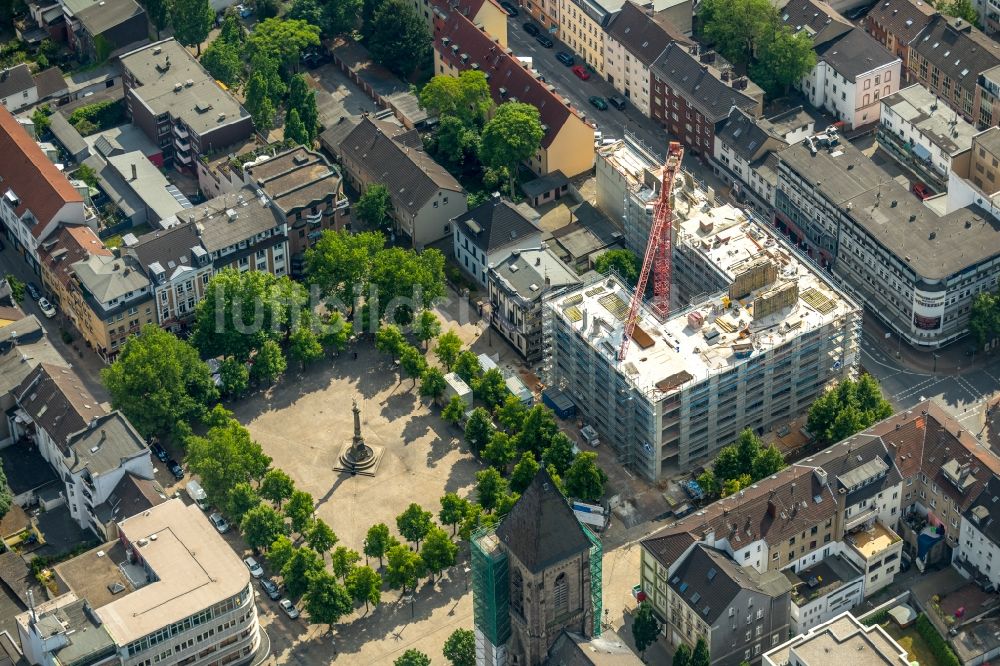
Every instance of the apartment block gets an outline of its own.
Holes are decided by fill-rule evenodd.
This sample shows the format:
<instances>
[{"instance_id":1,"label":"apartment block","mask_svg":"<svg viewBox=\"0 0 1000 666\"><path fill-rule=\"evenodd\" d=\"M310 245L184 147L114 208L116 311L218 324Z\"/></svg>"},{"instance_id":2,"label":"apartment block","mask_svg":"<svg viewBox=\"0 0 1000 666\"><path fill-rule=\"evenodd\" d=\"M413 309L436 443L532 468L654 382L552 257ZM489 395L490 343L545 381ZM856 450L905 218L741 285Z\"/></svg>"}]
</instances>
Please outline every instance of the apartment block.
<instances>
[{"instance_id":1,"label":"apartment block","mask_svg":"<svg viewBox=\"0 0 1000 666\"><path fill-rule=\"evenodd\" d=\"M497 195L452 220L452 245L456 262L483 287L487 287L487 273L490 268L506 258L516 249L540 249L542 245L542 232L537 223L537 215L530 207L517 205Z\"/></svg>"},{"instance_id":2,"label":"apartment block","mask_svg":"<svg viewBox=\"0 0 1000 666\"><path fill-rule=\"evenodd\" d=\"M886 0L875 4L864 17L862 24L865 30L870 35L891 53L895 54L901 60L904 79L912 82L913 78L909 68L911 46L915 38L927 25L936 12L932 6L923 0Z\"/></svg>"},{"instance_id":3,"label":"apartment block","mask_svg":"<svg viewBox=\"0 0 1000 666\"><path fill-rule=\"evenodd\" d=\"M84 659L87 648L98 648L101 659L85 662L143 666L164 662L200 666L250 663L261 642L254 590L249 571L197 506L173 499L118 522L118 538L57 566L58 576L71 588L69 593L17 617L18 631L25 654L31 663L80 663L66 660L66 650ZM59 613L49 607L82 608L71 623L58 622Z\"/></svg>"},{"instance_id":4,"label":"apartment block","mask_svg":"<svg viewBox=\"0 0 1000 666\"><path fill-rule=\"evenodd\" d=\"M960 543L953 555L952 564L967 577L977 581L987 590L996 591L1000 585L1000 507L996 498L1000 496L1000 478L994 476L985 484L979 496L962 515L960 529Z\"/></svg>"},{"instance_id":5,"label":"apartment block","mask_svg":"<svg viewBox=\"0 0 1000 666\"><path fill-rule=\"evenodd\" d=\"M806 633L794 636L787 642L765 653L762 658L762 666L821 666L832 663L858 663L861 654L867 663L889 666L907 666L911 664L907 650L901 646L879 625L867 626L850 613L845 611L835 618L813 627Z\"/></svg>"},{"instance_id":6,"label":"apartment block","mask_svg":"<svg viewBox=\"0 0 1000 666\"><path fill-rule=\"evenodd\" d=\"M596 206L618 227L623 229L625 246L638 256L644 256L652 224L654 207L662 184L662 172L663 160L645 145L626 135L624 139L600 148L597 152L596 167ZM690 175L685 174L685 185L693 192L693 182ZM678 201L683 201L684 197L677 197Z\"/></svg>"},{"instance_id":7,"label":"apartment block","mask_svg":"<svg viewBox=\"0 0 1000 666\"><path fill-rule=\"evenodd\" d=\"M231 145L249 138L254 130L250 115L229 92L224 90L184 47L172 39L166 39L120 55L129 118L162 150L166 164L195 173L194 160L200 155L222 150Z\"/></svg>"},{"instance_id":8,"label":"apartment block","mask_svg":"<svg viewBox=\"0 0 1000 666\"><path fill-rule=\"evenodd\" d=\"M616 13L621 10L625 0L559 0L559 38L590 67L603 78L606 74L604 62L606 29Z\"/></svg>"},{"instance_id":9,"label":"apartment block","mask_svg":"<svg viewBox=\"0 0 1000 666\"><path fill-rule=\"evenodd\" d=\"M110 257L114 254L106 248L98 236L90 227L83 225L63 225L41 245L39 253L42 283L52 300L69 319L78 330L81 324L76 309L69 306L73 299L75 277L71 265L92 255Z\"/></svg>"},{"instance_id":10,"label":"apartment block","mask_svg":"<svg viewBox=\"0 0 1000 666\"><path fill-rule=\"evenodd\" d=\"M943 214L923 203L848 142L824 133L779 152L779 179L776 200L776 225L815 262L831 269L836 279L894 332L916 348L933 348L965 335L973 298L981 291L994 289L1000 276L1000 231L983 220L990 215L978 204L967 205ZM961 169L961 156L954 160Z\"/></svg>"},{"instance_id":11,"label":"apartment block","mask_svg":"<svg viewBox=\"0 0 1000 666\"><path fill-rule=\"evenodd\" d=\"M1000 162L1000 129L992 127L972 137L971 144L967 149L956 154L950 165L947 184L948 195L945 201L947 213L974 205L982 209L989 216L995 219L1000 219Z\"/></svg>"},{"instance_id":12,"label":"apartment block","mask_svg":"<svg viewBox=\"0 0 1000 666\"><path fill-rule=\"evenodd\" d=\"M827 557L815 564L798 572L789 569L783 572L791 585L789 624L790 634L794 636L805 632L860 604L864 598L864 578L862 572L847 559L838 554Z\"/></svg>"},{"instance_id":13,"label":"apartment block","mask_svg":"<svg viewBox=\"0 0 1000 666\"><path fill-rule=\"evenodd\" d=\"M678 472L714 455L744 428L765 429L804 410L821 391L856 364L861 308L828 281L827 276L803 261L768 227L729 205L699 208L678 219L674 247L673 280L677 299L688 294L694 299L689 307L675 309L665 322L641 306L633 339L624 360L617 357L632 292L615 277L600 278L549 302L547 316L552 339L549 383L572 397L582 415L637 473L651 481ZM683 189L674 199L687 196Z\"/></svg>"},{"instance_id":14,"label":"apartment block","mask_svg":"<svg viewBox=\"0 0 1000 666\"><path fill-rule=\"evenodd\" d=\"M732 183L732 192L737 200L748 202L762 217L769 218L774 205L777 177L776 169L777 161L776 153L788 145L777 133L769 121L755 118L738 108L732 108L727 120L721 125L716 138L712 157L713 169L727 183Z\"/></svg>"}]
</instances>

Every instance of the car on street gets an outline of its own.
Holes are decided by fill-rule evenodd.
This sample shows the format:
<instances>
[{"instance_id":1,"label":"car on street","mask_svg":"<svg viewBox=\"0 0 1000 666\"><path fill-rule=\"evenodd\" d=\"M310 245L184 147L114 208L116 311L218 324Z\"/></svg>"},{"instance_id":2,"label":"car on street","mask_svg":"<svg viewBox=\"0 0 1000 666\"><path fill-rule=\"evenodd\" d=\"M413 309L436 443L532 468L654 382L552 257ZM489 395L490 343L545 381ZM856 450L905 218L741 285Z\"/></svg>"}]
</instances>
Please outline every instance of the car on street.
<instances>
[{"instance_id":1,"label":"car on street","mask_svg":"<svg viewBox=\"0 0 1000 666\"><path fill-rule=\"evenodd\" d=\"M50 318L54 317L56 314L56 310L52 305L46 298L42 297L43 298L39 298L37 302L40 309L45 316L45 317Z\"/></svg>"},{"instance_id":2,"label":"car on street","mask_svg":"<svg viewBox=\"0 0 1000 666\"><path fill-rule=\"evenodd\" d=\"M280 598L280 588L271 578L260 578L259 584L264 593L272 600L276 600Z\"/></svg>"},{"instance_id":3,"label":"car on street","mask_svg":"<svg viewBox=\"0 0 1000 666\"><path fill-rule=\"evenodd\" d=\"M34 300L41 298L42 294L36 285L32 282L28 282L26 285L26 289L30 297Z\"/></svg>"},{"instance_id":4,"label":"car on street","mask_svg":"<svg viewBox=\"0 0 1000 666\"><path fill-rule=\"evenodd\" d=\"M247 567L252 577L258 579L262 577L264 573L262 568L255 558L251 556L244 558L243 562Z\"/></svg>"},{"instance_id":5,"label":"car on street","mask_svg":"<svg viewBox=\"0 0 1000 666\"><path fill-rule=\"evenodd\" d=\"M169 459L166 464L169 470L173 475L176 479L180 480L184 478L184 473L183 469L179 463L175 460Z\"/></svg>"},{"instance_id":6,"label":"car on street","mask_svg":"<svg viewBox=\"0 0 1000 666\"><path fill-rule=\"evenodd\" d=\"M560 62L566 66L572 66L576 63L574 57L570 54L564 51L556 52L556 59Z\"/></svg>"},{"instance_id":7,"label":"car on street","mask_svg":"<svg viewBox=\"0 0 1000 666\"><path fill-rule=\"evenodd\" d=\"M543 47L547 48L551 48L554 46L554 42L548 35L543 33L535 36L536 41L540 43Z\"/></svg>"},{"instance_id":8,"label":"car on street","mask_svg":"<svg viewBox=\"0 0 1000 666\"><path fill-rule=\"evenodd\" d=\"M613 95L608 98L608 102L617 109L624 111L627 105L627 102L625 98L619 95Z\"/></svg>"},{"instance_id":9,"label":"car on street","mask_svg":"<svg viewBox=\"0 0 1000 666\"><path fill-rule=\"evenodd\" d=\"M519 15L519 11L516 5L512 4L514 3L504 1L500 3L501 7L505 10L508 15L512 17L515 17Z\"/></svg>"},{"instance_id":10,"label":"car on street","mask_svg":"<svg viewBox=\"0 0 1000 666\"><path fill-rule=\"evenodd\" d=\"M599 110L603 111L608 109L608 104L606 100L602 97L598 96L590 96L587 101L593 106Z\"/></svg>"},{"instance_id":11,"label":"car on street","mask_svg":"<svg viewBox=\"0 0 1000 666\"><path fill-rule=\"evenodd\" d=\"M283 611L287 614L289 618L294 620L298 618L300 614L298 610L290 600L285 598L278 602Z\"/></svg>"},{"instance_id":12,"label":"car on street","mask_svg":"<svg viewBox=\"0 0 1000 666\"><path fill-rule=\"evenodd\" d=\"M226 533L230 528L229 524L221 514L217 512L213 512L209 517L211 522L219 533L222 534Z\"/></svg>"},{"instance_id":13,"label":"car on street","mask_svg":"<svg viewBox=\"0 0 1000 666\"><path fill-rule=\"evenodd\" d=\"M535 24L529 21L523 24L523 30L530 35L535 36L539 35L541 31L539 27Z\"/></svg>"},{"instance_id":14,"label":"car on street","mask_svg":"<svg viewBox=\"0 0 1000 666\"><path fill-rule=\"evenodd\" d=\"M585 81L590 79L590 75L586 68L581 65L574 65L571 69L574 75Z\"/></svg>"},{"instance_id":15,"label":"car on street","mask_svg":"<svg viewBox=\"0 0 1000 666\"><path fill-rule=\"evenodd\" d=\"M169 457L168 453L162 445L157 442L151 444L150 448L159 461L166 463L168 461Z\"/></svg>"}]
</instances>

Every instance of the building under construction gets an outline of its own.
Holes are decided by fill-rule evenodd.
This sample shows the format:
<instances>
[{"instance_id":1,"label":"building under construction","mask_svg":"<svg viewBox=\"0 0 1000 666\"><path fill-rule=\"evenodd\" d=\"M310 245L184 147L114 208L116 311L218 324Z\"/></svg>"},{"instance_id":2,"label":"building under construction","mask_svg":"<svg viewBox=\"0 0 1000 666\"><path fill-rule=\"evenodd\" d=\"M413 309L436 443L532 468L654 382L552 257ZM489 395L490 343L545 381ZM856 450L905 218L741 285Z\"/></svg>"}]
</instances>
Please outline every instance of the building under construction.
<instances>
[{"instance_id":1,"label":"building under construction","mask_svg":"<svg viewBox=\"0 0 1000 666\"><path fill-rule=\"evenodd\" d=\"M764 224L728 204L715 207L682 177L677 179L672 230L672 286L675 308L664 321L643 304L626 355L618 357L633 291L615 276L601 277L547 302L545 332L550 356L545 365L549 383L571 396L583 418L597 429L602 440L615 447L622 462L650 481L672 475L709 459L747 427L763 431L799 415L831 383L851 371L856 361L861 325L861 308ZM678 302L691 304L677 309Z\"/></svg>"}]
</instances>

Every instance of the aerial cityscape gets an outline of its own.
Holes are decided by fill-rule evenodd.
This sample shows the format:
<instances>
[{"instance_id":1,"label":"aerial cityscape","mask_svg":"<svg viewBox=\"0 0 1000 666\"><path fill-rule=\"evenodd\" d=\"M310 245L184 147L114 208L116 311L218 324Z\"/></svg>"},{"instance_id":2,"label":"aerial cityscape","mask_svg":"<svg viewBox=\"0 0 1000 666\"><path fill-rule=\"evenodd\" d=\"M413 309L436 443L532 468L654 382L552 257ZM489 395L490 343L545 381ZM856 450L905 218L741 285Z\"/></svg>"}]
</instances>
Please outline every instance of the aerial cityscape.
<instances>
[{"instance_id":1,"label":"aerial cityscape","mask_svg":"<svg viewBox=\"0 0 1000 666\"><path fill-rule=\"evenodd\" d=\"M258 666L332 664L403 666L984 666L1000 661L1000 7L992 0L238 0L3 0L0 16L0 666Z\"/></svg>"}]
</instances>

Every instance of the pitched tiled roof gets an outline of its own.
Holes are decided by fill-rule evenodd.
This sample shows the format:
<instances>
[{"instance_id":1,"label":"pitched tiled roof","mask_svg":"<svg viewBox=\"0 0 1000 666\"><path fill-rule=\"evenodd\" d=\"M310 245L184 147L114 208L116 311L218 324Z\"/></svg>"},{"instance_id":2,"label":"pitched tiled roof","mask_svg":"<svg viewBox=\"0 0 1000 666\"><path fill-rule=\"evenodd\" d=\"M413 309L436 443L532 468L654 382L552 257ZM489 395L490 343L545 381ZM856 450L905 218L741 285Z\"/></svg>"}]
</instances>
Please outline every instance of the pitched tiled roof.
<instances>
[{"instance_id":1,"label":"pitched tiled roof","mask_svg":"<svg viewBox=\"0 0 1000 666\"><path fill-rule=\"evenodd\" d=\"M52 96L68 92L68 85L65 80L61 71L58 67L51 67L40 72L33 77L38 90L38 96L40 100L44 100Z\"/></svg>"},{"instance_id":2,"label":"pitched tiled roof","mask_svg":"<svg viewBox=\"0 0 1000 666\"><path fill-rule=\"evenodd\" d=\"M994 476L990 479L976 499L963 514L966 519L989 540L994 544L1000 546L1000 479Z\"/></svg>"},{"instance_id":3,"label":"pitched tiled roof","mask_svg":"<svg viewBox=\"0 0 1000 666\"><path fill-rule=\"evenodd\" d=\"M717 122L727 117L733 105L744 109L756 109L757 102L716 77L715 72L678 44L671 42L656 60L651 69L655 77L681 93L688 101L701 111L702 115L710 122Z\"/></svg>"},{"instance_id":4,"label":"pitched tiled roof","mask_svg":"<svg viewBox=\"0 0 1000 666\"><path fill-rule=\"evenodd\" d=\"M19 200L14 212L21 217L28 209L39 222L32 230L33 236L38 237L45 227L64 205L83 202L82 196L71 185L67 179L46 156L11 114L4 108L0 108L0 156L0 195L6 196L9 191Z\"/></svg>"},{"instance_id":5,"label":"pitched tiled roof","mask_svg":"<svg viewBox=\"0 0 1000 666\"><path fill-rule=\"evenodd\" d=\"M845 34L822 45L816 47L817 58L828 63L839 73L849 80L862 74L898 61L898 57L888 51L875 39L859 28L853 28Z\"/></svg>"},{"instance_id":6,"label":"pitched tiled roof","mask_svg":"<svg viewBox=\"0 0 1000 666\"><path fill-rule=\"evenodd\" d=\"M36 86L27 64L22 63L10 68L6 68L0 71L0 98L6 98L16 94L19 95L24 91L30 90Z\"/></svg>"},{"instance_id":7,"label":"pitched tiled roof","mask_svg":"<svg viewBox=\"0 0 1000 666\"><path fill-rule=\"evenodd\" d=\"M37 426L45 430L59 446L65 447L71 435L84 429L94 419L107 414L73 372L68 368L42 363L29 374L14 391L16 403L28 413Z\"/></svg>"},{"instance_id":8,"label":"pitched tiled roof","mask_svg":"<svg viewBox=\"0 0 1000 666\"><path fill-rule=\"evenodd\" d=\"M192 248L202 246L195 224L186 221L164 230L153 231L140 237L138 243L128 248L127 252L136 257L139 264L152 280L149 268L152 264L156 263L163 268L168 279L172 278L177 267L185 266L192 269Z\"/></svg>"},{"instance_id":9,"label":"pitched tiled roof","mask_svg":"<svg viewBox=\"0 0 1000 666\"><path fill-rule=\"evenodd\" d=\"M518 560L533 573L538 573L550 566L589 549L591 544L566 499L560 492L546 470L541 469L496 530L498 538Z\"/></svg>"},{"instance_id":10,"label":"pitched tiled roof","mask_svg":"<svg viewBox=\"0 0 1000 666\"><path fill-rule=\"evenodd\" d=\"M853 26L828 4L819 0L789 0L780 11L782 21L796 33L802 30L806 30L813 42L817 46L848 33Z\"/></svg>"},{"instance_id":11,"label":"pitched tiled roof","mask_svg":"<svg viewBox=\"0 0 1000 666\"><path fill-rule=\"evenodd\" d=\"M766 121L756 121L742 110L737 108L731 110L728 119L718 132L716 136L732 148L734 152L747 161L752 162L760 157L767 150L779 150L787 145L783 140L771 134L768 130Z\"/></svg>"},{"instance_id":12,"label":"pitched tiled roof","mask_svg":"<svg viewBox=\"0 0 1000 666\"><path fill-rule=\"evenodd\" d=\"M87 258L72 264L72 269L77 279L87 292L101 304L105 305L128 294L149 286L149 282L134 259L129 256L116 257L107 255L89 254Z\"/></svg>"},{"instance_id":13,"label":"pitched tiled roof","mask_svg":"<svg viewBox=\"0 0 1000 666\"><path fill-rule=\"evenodd\" d=\"M455 219L455 223L460 225L463 233L479 248L487 253L509 245L523 244L525 238L533 234L537 234L540 230L507 200L497 196L470 210Z\"/></svg>"},{"instance_id":14,"label":"pitched tiled roof","mask_svg":"<svg viewBox=\"0 0 1000 666\"><path fill-rule=\"evenodd\" d=\"M373 180L386 186L390 193L394 206L415 215L440 189L459 192L463 190L456 179L422 150L417 133L392 123L365 117L358 124L338 145L330 147L339 157L348 157L367 171Z\"/></svg>"},{"instance_id":15,"label":"pitched tiled roof","mask_svg":"<svg viewBox=\"0 0 1000 666\"><path fill-rule=\"evenodd\" d=\"M674 40L686 44L693 43L662 17L651 17L642 8L630 1L625 3L620 11L612 19L607 29L608 36L620 43L629 53L647 67L651 65L667 45Z\"/></svg>"},{"instance_id":16,"label":"pitched tiled roof","mask_svg":"<svg viewBox=\"0 0 1000 666\"><path fill-rule=\"evenodd\" d=\"M930 21L935 12L932 6L922 0L883 0L875 4L865 17L865 26L878 26L904 44L909 44Z\"/></svg>"},{"instance_id":17,"label":"pitched tiled roof","mask_svg":"<svg viewBox=\"0 0 1000 666\"><path fill-rule=\"evenodd\" d=\"M64 284L68 284L72 277L71 265L86 258L91 254L110 257L113 253L105 247L95 232L85 225L77 226L62 226L45 242L39 247L39 257L42 263L53 277Z\"/></svg>"},{"instance_id":18,"label":"pitched tiled roof","mask_svg":"<svg viewBox=\"0 0 1000 666\"><path fill-rule=\"evenodd\" d=\"M498 104L515 99L533 105L538 109L545 132L542 141L542 148L548 148L569 117L575 114L547 84L536 78L529 68L509 53L489 35L459 11L444 11L439 9L435 11L434 30L434 46L443 61L460 70L477 68L485 73L489 82L493 99Z\"/></svg>"},{"instance_id":19,"label":"pitched tiled roof","mask_svg":"<svg viewBox=\"0 0 1000 666\"><path fill-rule=\"evenodd\" d=\"M979 74L1000 64L1000 46L989 37L962 19L957 19L938 14L933 17L910 45L911 49L916 51L931 64L962 87L972 89Z\"/></svg>"}]
</instances>

